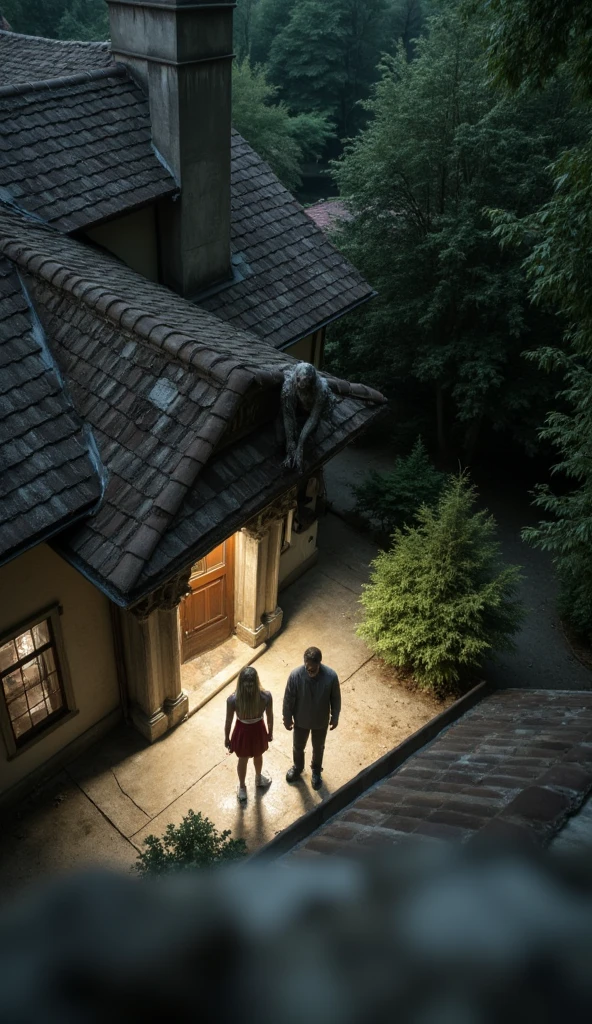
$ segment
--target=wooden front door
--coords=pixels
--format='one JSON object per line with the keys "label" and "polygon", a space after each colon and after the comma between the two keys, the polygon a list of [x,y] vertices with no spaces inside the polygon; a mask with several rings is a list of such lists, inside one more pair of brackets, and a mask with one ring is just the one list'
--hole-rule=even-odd
{"label": "wooden front door", "polygon": [[194,565],[189,583],[193,592],[180,603],[180,616],[182,647],[182,661],[186,661],[224,641],[231,634],[234,624],[233,618],[234,598],[234,535],[221,544]]}

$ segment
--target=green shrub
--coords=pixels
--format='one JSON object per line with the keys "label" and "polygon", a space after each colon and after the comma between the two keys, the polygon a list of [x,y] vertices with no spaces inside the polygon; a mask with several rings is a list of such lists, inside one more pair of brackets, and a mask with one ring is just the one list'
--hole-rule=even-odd
{"label": "green shrub", "polygon": [[365,610],[365,620],[357,632],[376,654],[389,664],[412,672],[419,685],[442,695],[455,691],[492,651],[514,649],[510,637],[518,631],[524,613],[515,595],[520,576],[519,567],[502,565],[493,519],[488,512],[475,512],[476,491],[463,473],[446,483],[436,507],[422,506],[417,515],[417,526],[395,531],[392,548],[376,557],[370,583],[365,586],[361,600]]}
{"label": "green shrub", "polygon": [[422,439],[418,438],[409,456],[397,458],[392,472],[370,472],[362,484],[353,488],[356,498],[356,512],[368,518],[379,522],[383,531],[391,535],[395,529],[408,525],[413,521],[421,505],[435,503],[441,492],[446,478],[445,474],[437,471],[430,461]]}
{"label": "green shrub", "polygon": [[211,821],[190,809],[178,827],[168,824],[163,839],[150,835],[143,841],[147,849],[139,853],[135,868],[141,875],[154,875],[176,870],[199,868],[239,859],[246,855],[247,849],[244,839],[230,839],[230,830],[219,833]]}

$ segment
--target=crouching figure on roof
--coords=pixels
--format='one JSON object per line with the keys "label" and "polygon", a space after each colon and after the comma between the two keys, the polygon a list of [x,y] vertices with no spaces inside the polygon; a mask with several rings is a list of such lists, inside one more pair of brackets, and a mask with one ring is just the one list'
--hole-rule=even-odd
{"label": "crouching figure on roof", "polygon": [[286,437],[286,456],[283,467],[303,472],[304,446],[307,440],[317,428],[323,414],[328,413],[334,404],[334,397],[325,378],[321,376],[311,363],[299,362],[285,373],[281,396],[283,419]]}

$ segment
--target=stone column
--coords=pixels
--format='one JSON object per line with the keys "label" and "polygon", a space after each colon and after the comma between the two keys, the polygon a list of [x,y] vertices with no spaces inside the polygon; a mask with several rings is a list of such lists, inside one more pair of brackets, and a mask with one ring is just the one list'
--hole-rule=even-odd
{"label": "stone column", "polygon": [[268,532],[252,531],[244,527],[237,536],[237,550],[236,554],[239,571],[237,575],[236,616],[236,635],[254,649],[267,639],[267,628],[264,620],[266,597],[266,576],[268,543],[269,539]]}
{"label": "stone column", "polygon": [[267,638],[269,639],[280,630],[283,618],[283,612],[277,603],[279,584],[279,576],[282,530],[282,519],[274,521],[270,526],[268,537],[268,550],[266,580],[266,589],[264,619],[267,627]]}
{"label": "stone column", "polygon": [[168,583],[132,609],[121,611],[122,637],[132,720],[135,726],[151,743],[185,718],[188,710],[188,698],[181,685],[177,605],[186,592],[190,568]]}
{"label": "stone column", "polygon": [[236,610],[236,635],[251,647],[257,647],[277,633],[282,625],[283,612],[277,603],[283,517],[296,505],[296,492],[294,488],[261,513],[241,530],[237,537]]}
{"label": "stone column", "polygon": [[163,710],[167,717],[169,729],[175,726],[186,717],[188,710],[188,695],[182,690],[181,679],[180,640],[179,631],[178,605],[173,607],[158,610],[159,622],[161,675],[165,697],[163,705]]}

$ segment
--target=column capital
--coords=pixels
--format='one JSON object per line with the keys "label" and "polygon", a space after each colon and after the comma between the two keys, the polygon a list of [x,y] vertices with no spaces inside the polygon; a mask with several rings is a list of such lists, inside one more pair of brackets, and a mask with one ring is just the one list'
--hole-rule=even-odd
{"label": "column capital", "polygon": [[273,502],[266,507],[242,527],[242,531],[255,539],[260,539],[267,534],[272,525],[286,516],[288,512],[297,507],[297,487],[292,487],[281,495]]}
{"label": "column capital", "polygon": [[189,582],[192,569],[191,565],[172,577],[146,597],[142,599],[128,609],[137,619],[141,621],[147,618],[153,612],[157,610],[173,610],[185,596],[191,593]]}

